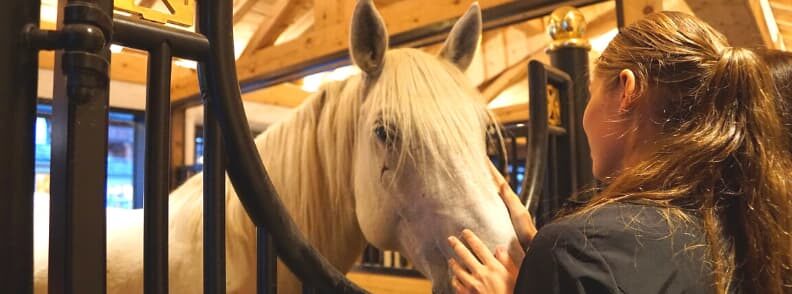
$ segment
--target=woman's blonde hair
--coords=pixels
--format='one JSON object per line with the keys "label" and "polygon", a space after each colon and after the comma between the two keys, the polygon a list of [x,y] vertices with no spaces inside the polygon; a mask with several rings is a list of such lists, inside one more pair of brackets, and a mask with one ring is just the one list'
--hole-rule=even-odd
{"label": "woman's blonde hair", "polygon": [[784,146],[784,127],[776,109],[776,94],[767,68],[752,51],[729,46],[724,36],[699,19],[682,13],[661,12],[649,15],[644,19],[622,29],[597,61],[596,72],[610,89],[618,87],[620,70],[629,69],[635,73],[637,96],[651,106],[655,123],[660,131],[655,151],[646,160],[624,170],[599,194],[577,213],[589,211],[606,203],[637,200],[646,201],[668,208],[670,219],[700,219],[704,228],[716,293],[726,293],[734,290],[757,293],[784,293],[792,291],[792,239],[790,232],[792,209],[790,181],[792,166],[788,147]]}

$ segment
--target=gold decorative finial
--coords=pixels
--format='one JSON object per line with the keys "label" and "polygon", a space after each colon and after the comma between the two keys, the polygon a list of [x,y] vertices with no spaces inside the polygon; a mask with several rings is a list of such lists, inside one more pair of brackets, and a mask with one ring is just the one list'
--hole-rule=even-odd
{"label": "gold decorative finial", "polygon": [[586,27],[586,22],[582,13],[573,7],[565,6],[556,9],[551,14],[547,29],[549,34],[553,40],[549,49],[553,50],[557,48],[572,47],[584,48],[590,51],[591,47],[588,41],[584,36]]}

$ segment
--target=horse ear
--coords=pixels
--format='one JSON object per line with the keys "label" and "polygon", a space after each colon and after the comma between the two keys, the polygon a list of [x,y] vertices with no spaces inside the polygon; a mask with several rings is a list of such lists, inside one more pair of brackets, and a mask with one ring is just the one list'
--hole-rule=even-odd
{"label": "horse ear", "polygon": [[455,64],[462,71],[466,70],[471,63],[475,54],[482,31],[482,23],[481,10],[478,3],[474,2],[465,14],[456,22],[451,31],[440,52],[440,56]]}
{"label": "horse ear", "polygon": [[356,5],[352,18],[350,35],[350,54],[355,64],[366,74],[374,76],[378,75],[382,68],[384,60],[384,54],[388,47],[388,34],[385,28],[385,24],[382,18],[374,6],[371,0],[359,0]]}

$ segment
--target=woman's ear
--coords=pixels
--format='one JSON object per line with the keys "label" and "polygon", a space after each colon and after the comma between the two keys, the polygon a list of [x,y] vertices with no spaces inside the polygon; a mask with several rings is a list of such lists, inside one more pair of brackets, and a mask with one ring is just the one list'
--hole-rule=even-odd
{"label": "woman's ear", "polygon": [[626,113],[633,109],[637,105],[635,105],[638,100],[636,88],[636,79],[633,71],[627,69],[623,69],[619,74],[620,97],[619,111],[622,113]]}

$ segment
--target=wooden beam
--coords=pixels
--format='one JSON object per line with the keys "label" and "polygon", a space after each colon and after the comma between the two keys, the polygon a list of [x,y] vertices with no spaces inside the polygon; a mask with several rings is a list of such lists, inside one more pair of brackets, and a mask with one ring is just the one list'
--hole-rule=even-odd
{"label": "wooden beam", "polygon": [[246,101],[261,103],[292,108],[297,106],[312,94],[303,90],[298,86],[292,83],[282,83],[277,85],[242,94],[242,99]]}
{"label": "wooden beam", "polygon": [[518,104],[495,108],[490,110],[498,119],[498,123],[502,124],[506,124],[515,122],[526,121],[529,119],[529,113],[527,104]]}
{"label": "wooden beam", "polygon": [[[348,35],[337,33],[346,31],[346,26],[340,25],[334,25],[323,27],[316,27],[299,38],[279,45],[261,49],[246,57],[241,57],[236,67],[240,81],[250,80],[276,72],[285,68],[290,68],[336,54],[341,54],[347,50],[348,44]],[[403,1],[392,4],[380,10],[390,34],[397,34],[457,17],[463,14],[469,7],[469,1],[449,0],[437,0],[435,1]],[[173,83],[172,94],[176,100],[194,96],[198,91],[197,78],[178,80]],[[512,0],[483,0],[479,2],[482,9],[486,9],[510,2]]]}
{"label": "wooden beam", "polygon": [[484,87],[481,92],[487,103],[491,102],[493,100],[502,92],[510,86],[527,78],[527,65],[530,59],[526,59],[510,67]]}
{"label": "wooden beam", "polygon": [[773,11],[773,13],[777,22],[785,21],[787,22],[792,21],[792,4],[783,4],[779,2],[770,2],[770,5]]}
{"label": "wooden beam", "polygon": [[251,10],[258,1],[259,0],[237,0],[234,2],[233,13],[233,23],[235,24],[242,20],[247,13]]}
{"label": "wooden beam", "polygon": [[708,23],[727,37],[732,46],[747,47],[763,47],[776,48],[771,36],[761,7],[760,0],[733,0],[729,1],[715,0],[687,0],[688,4],[695,15]]}
{"label": "wooden beam", "polygon": [[355,0],[337,0],[333,1],[321,0],[313,0],[314,5],[313,8],[315,17],[314,26],[317,27],[321,27],[329,25],[343,25],[348,24],[351,17],[352,12],[354,8]]}
{"label": "wooden beam", "polygon": [[783,3],[780,1],[770,1],[770,6],[774,9],[787,12],[792,13],[792,3],[786,4],[788,3]]}
{"label": "wooden beam", "polygon": [[294,9],[297,8],[297,1],[291,0],[276,0],[268,10],[271,14],[260,23],[259,26],[253,34],[247,44],[241,56],[251,55],[254,51],[267,46],[272,45],[279,35],[287,28]]}

